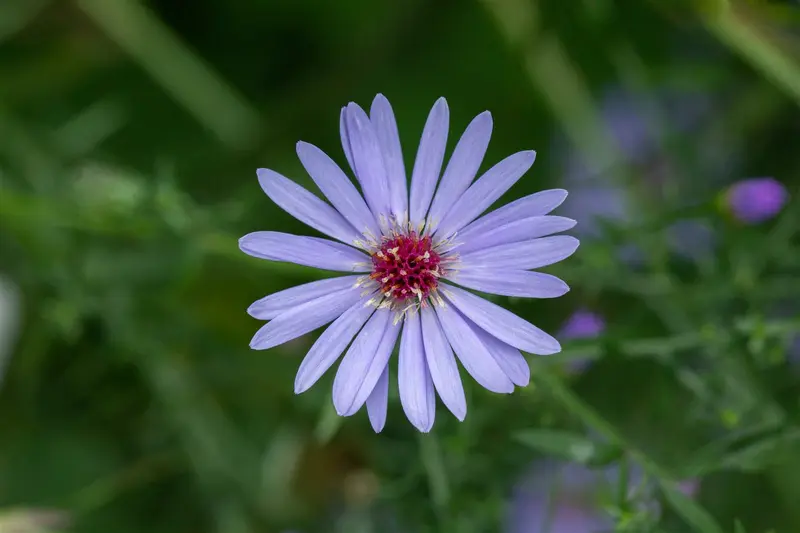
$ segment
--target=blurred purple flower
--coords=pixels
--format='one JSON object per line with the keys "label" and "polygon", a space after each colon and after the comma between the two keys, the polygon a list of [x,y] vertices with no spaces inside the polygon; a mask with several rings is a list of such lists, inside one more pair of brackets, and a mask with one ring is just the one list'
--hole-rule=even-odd
{"label": "blurred purple flower", "polygon": [[597,473],[577,464],[546,460],[536,462],[514,490],[507,519],[506,533],[590,533],[608,530],[614,525],[611,518],[605,514],[593,500],[593,495],[601,478]]}
{"label": "blurred purple flower", "polygon": [[[616,495],[621,470],[617,465],[595,471],[579,464],[546,459],[535,462],[514,489],[508,511],[505,533],[598,533],[612,530],[614,523],[612,516],[604,510]],[[644,475],[638,467],[631,465],[627,481],[629,498],[641,519],[658,517],[660,508],[654,495],[652,483],[644,483]]]}
{"label": "blurred purple flower", "polygon": [[743,179],[730,187],[725,196],[726,203],[734,216],[740,221],[747,224],[756,224],[774,218],[781,210],[788,199],[788,193],[783,184],[771,177]]}
{"label": "blurred purple flower", "polygon": [[696,479],[689,479],[683,481],[678,484],[678,490],[688,497],[694,498],[697,494],[700,488],[700,480]]}
{"label": "blurred purple flower", "polygon": [[560,331],[560,336],[564,339],[582,339],[598,337],[605,329],[605,320],[599,315],[586,309],[580,309],[571,315],[569,319],[565,322]]}
{"label": "blurred purple flower", "polygon": [[[713,115],[713,100],[705,95],[683,91],[662,91],[646,96],[611,87],[598,102],[600,122],[618,150],[618,163],[630,170],[640,182],[633,184],[643,194],[658,198],[666,191],[678,187],[686,200],[716,190],[722,177],[735,174],[736,158],[723,139],[712,139],[712,149],[701,151],[696,160],[687,161],[694,172],[702,174],[706,180],[686,180],[686,169],[671,159],[665,149],[670,139],[699,128]],[[619,225],[637,220],[642,214],[628,184],[616,179],[619,168],[608,162],[598,164],[565,147],[562,140],[557,146],[564,155],[560,170],[565,184],[570,190],[570,204],[563,207],[564,214],[582,221],[576,229],[584,237],[594,238],[602,236],[604,222]],[[698,220],[680,221],[667,229],[670,249],[675,253],[696,261],[714,250],[715,241],[712,229]],[[643,260],[642,252],[630,244],[618,248],[619,259],[628,264],[637,264]]]}

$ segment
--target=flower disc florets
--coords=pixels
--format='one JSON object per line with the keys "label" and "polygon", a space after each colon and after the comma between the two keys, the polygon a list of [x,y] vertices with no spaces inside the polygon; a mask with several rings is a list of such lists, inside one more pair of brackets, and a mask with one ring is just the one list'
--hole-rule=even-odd
{"label": "flower disc florets", "polygon": [[441,269],[442,258],[434,249],[430,236],[420,236],[414,231],[404,234],[393,234],[383,239],[378,250],[372,254],[373,273],[369,277],[379,284],[384,297],[401,304],[412,298],[418,299],[421,304],[437,289],[439,276],[443,275]]}

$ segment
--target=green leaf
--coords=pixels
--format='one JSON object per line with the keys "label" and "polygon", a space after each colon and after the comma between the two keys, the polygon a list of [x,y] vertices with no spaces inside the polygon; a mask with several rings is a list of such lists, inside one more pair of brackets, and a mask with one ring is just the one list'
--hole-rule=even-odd
{"label": "green leaf", "polygon": [[675,488],[662,481],[661,488],[665,498],[678,515],[698,533],[723,533],[722,528],[710,514],[701,506],[693,500]]}
{"label": "green leaf", "polygon": [[622,452],[618,447],[605,444],[597,443],[590,439],[578,434],[566,431],[542,429],[529,429],[516,434],[515,438],[521,443],[548,455],[555,455],[579,463],[600,466],[612,462],[620,457]]}
{"label": "green leaf", "polygon": [[759,471],[771,465],[779,463],[785,459],[787,455],[793,455],[797,450],[800,443],[800,430],[791,430],[772,437],[763,439],[739,450],[734,451],[722,457],[719,461],[719,469],[734,469],[748,472]]}

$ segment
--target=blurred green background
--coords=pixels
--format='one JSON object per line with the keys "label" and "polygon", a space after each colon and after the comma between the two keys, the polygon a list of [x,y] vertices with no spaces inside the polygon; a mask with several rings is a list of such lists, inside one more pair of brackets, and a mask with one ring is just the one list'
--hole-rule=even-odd
{"label": "blurred green background", "polygon": [[[800,160],[795,146],[800,132],[800,4],[791,1],[479,0],[324,1],[320,0],[1,0],[0,16],[0,533],[35,533],[59,529],[85,533],[455,532],[545,532],[547,527],[515,523],[508,510],[525,503],[512,495],[527,467],[554,459],[645,474],[646,497],[617,479],[606,502],[581,502],[613,518],[615,532],[800,532],[800,367],[792,366],[800,324],[800,206],[791,200],[774,217],[754,225],[738,219],[726,203],[728,186],[751,176],[774,176],[796,197]],[[338,135],[339,108],[351,100],[366,107],[377,92],[387,95],[396,112],[408,170],[428,111],[437,97],[447,96],[451,112],[450,150],[471,118],[487,108],[494,115],[495,131],[483,169],[518,149],[537,149],[537,163],[502,202],[545,188],[566,187],[572,193],[558,213],[577,219],[582,246],[574,257],[549,270],[567,280],[573,290],[560,300],[499,301],[565,341],[563,354],[532,361],[533,384],[511,396],[492,395],[466,379],[470,414],[461,424],[440,407],[433,433],[420,436],[406,420],[393,391],[386,430],[375,436],[363,412],[345,421],[334,415],[330,398],[331,375],[302,396],[292,395],[293,375],[315,334],[262,353],[250,351],[247,343],[260,324],[244,312],[256,298],[321,276],[315,270],[251,259],[238,251],[237,237],[256,229],[311,233],[265,198],[255,179],[256,167],[270,167],[314,189],[293,153],[297,139],[317,144],[344,166]],[[606,325],[580,335],[563,328],[577,310],[589,310]],[[700,482],[690,498],[674,491],[675,482]],[[552,521],[552,533],[584,533],[579,529]]]}

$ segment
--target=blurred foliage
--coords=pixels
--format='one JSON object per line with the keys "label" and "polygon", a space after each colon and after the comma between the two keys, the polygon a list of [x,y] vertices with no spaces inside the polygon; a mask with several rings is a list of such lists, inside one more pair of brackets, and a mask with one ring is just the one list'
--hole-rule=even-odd
{"label": "blurred foliage", "polygon": [[[56,527],[83,533],[243,533],[294,530],[329,532],[520,532],[505,522],[510,493],[527,464],[547,455],[598,467],[633,464],[658,485],[664,512],[642,521],[620,475],[620,495],[609,508],[619,531],[800,532],[800,372],[789,349],[800,328],[800,204],[793,200],[776,219],[753,227],[738,223],[725,208],[724,187],[747,176],[775,175],[796,198],[800,160],[792,146],[800,131],[800,6],[791,1],[475,0],[340,1],[3,0],[0,14],[0,273],[19,289],[19,334],[2,329],[0,405],[0,533]],[[533,384],[511,396],[496,396],[468,384],[469,416],[460,424],[442,411],[431,435],[416,435],[393,396],[386,430],[374,436],[364,415],[339,420],[330,406],[330,375],[302,397],[292,395],[293,372],[313,339],[307,337],[265,353],[249,351],[247,341],[258,325],[243,312],[258,297],[320,276],[310,269],[249,259],[237,250],[237,236],[258,229],[309,232],[260,194],[254,169],[265,165],[313,188],[293,154],[296,140],[312,141],[343,163],[337,125],[339,107],[352,99],[364,105],[379,91],[394,104],[409,167],[428,108],[442,94],[451,103],[451,147],[471,117],[490,108],[497,124],[487,164],[519,149],[537,148],[539,161],[505,201],[551,186],[570,187],[584,242],[577,256],[551,270],[571,283],[572,292],[558,301],[504,301],[512,310],[553,332],[576,310],[589,305],[609,324],[601,337],[567,342],[562,354],[532,361]],[[577,160],[593,181],[628,199],[620,216],[594,218],[580,214],[607,201],[594,187],[579,201],[583,181],[566,181]],[[618,94],[644,132],[626,140],[613,132],[639,130],[606,103],[609,91]],[[713,244],[692,244],[699,226],[672,234],[686,220],[702,223]],[[703,481],[695,498],[682,495],[675,484],[690,477]],[[569,363],[589,360],[593,363],[579,373]],[[67,520],[35,508],[62,509]],[[621,250],[634,246],[635,261]]]}

